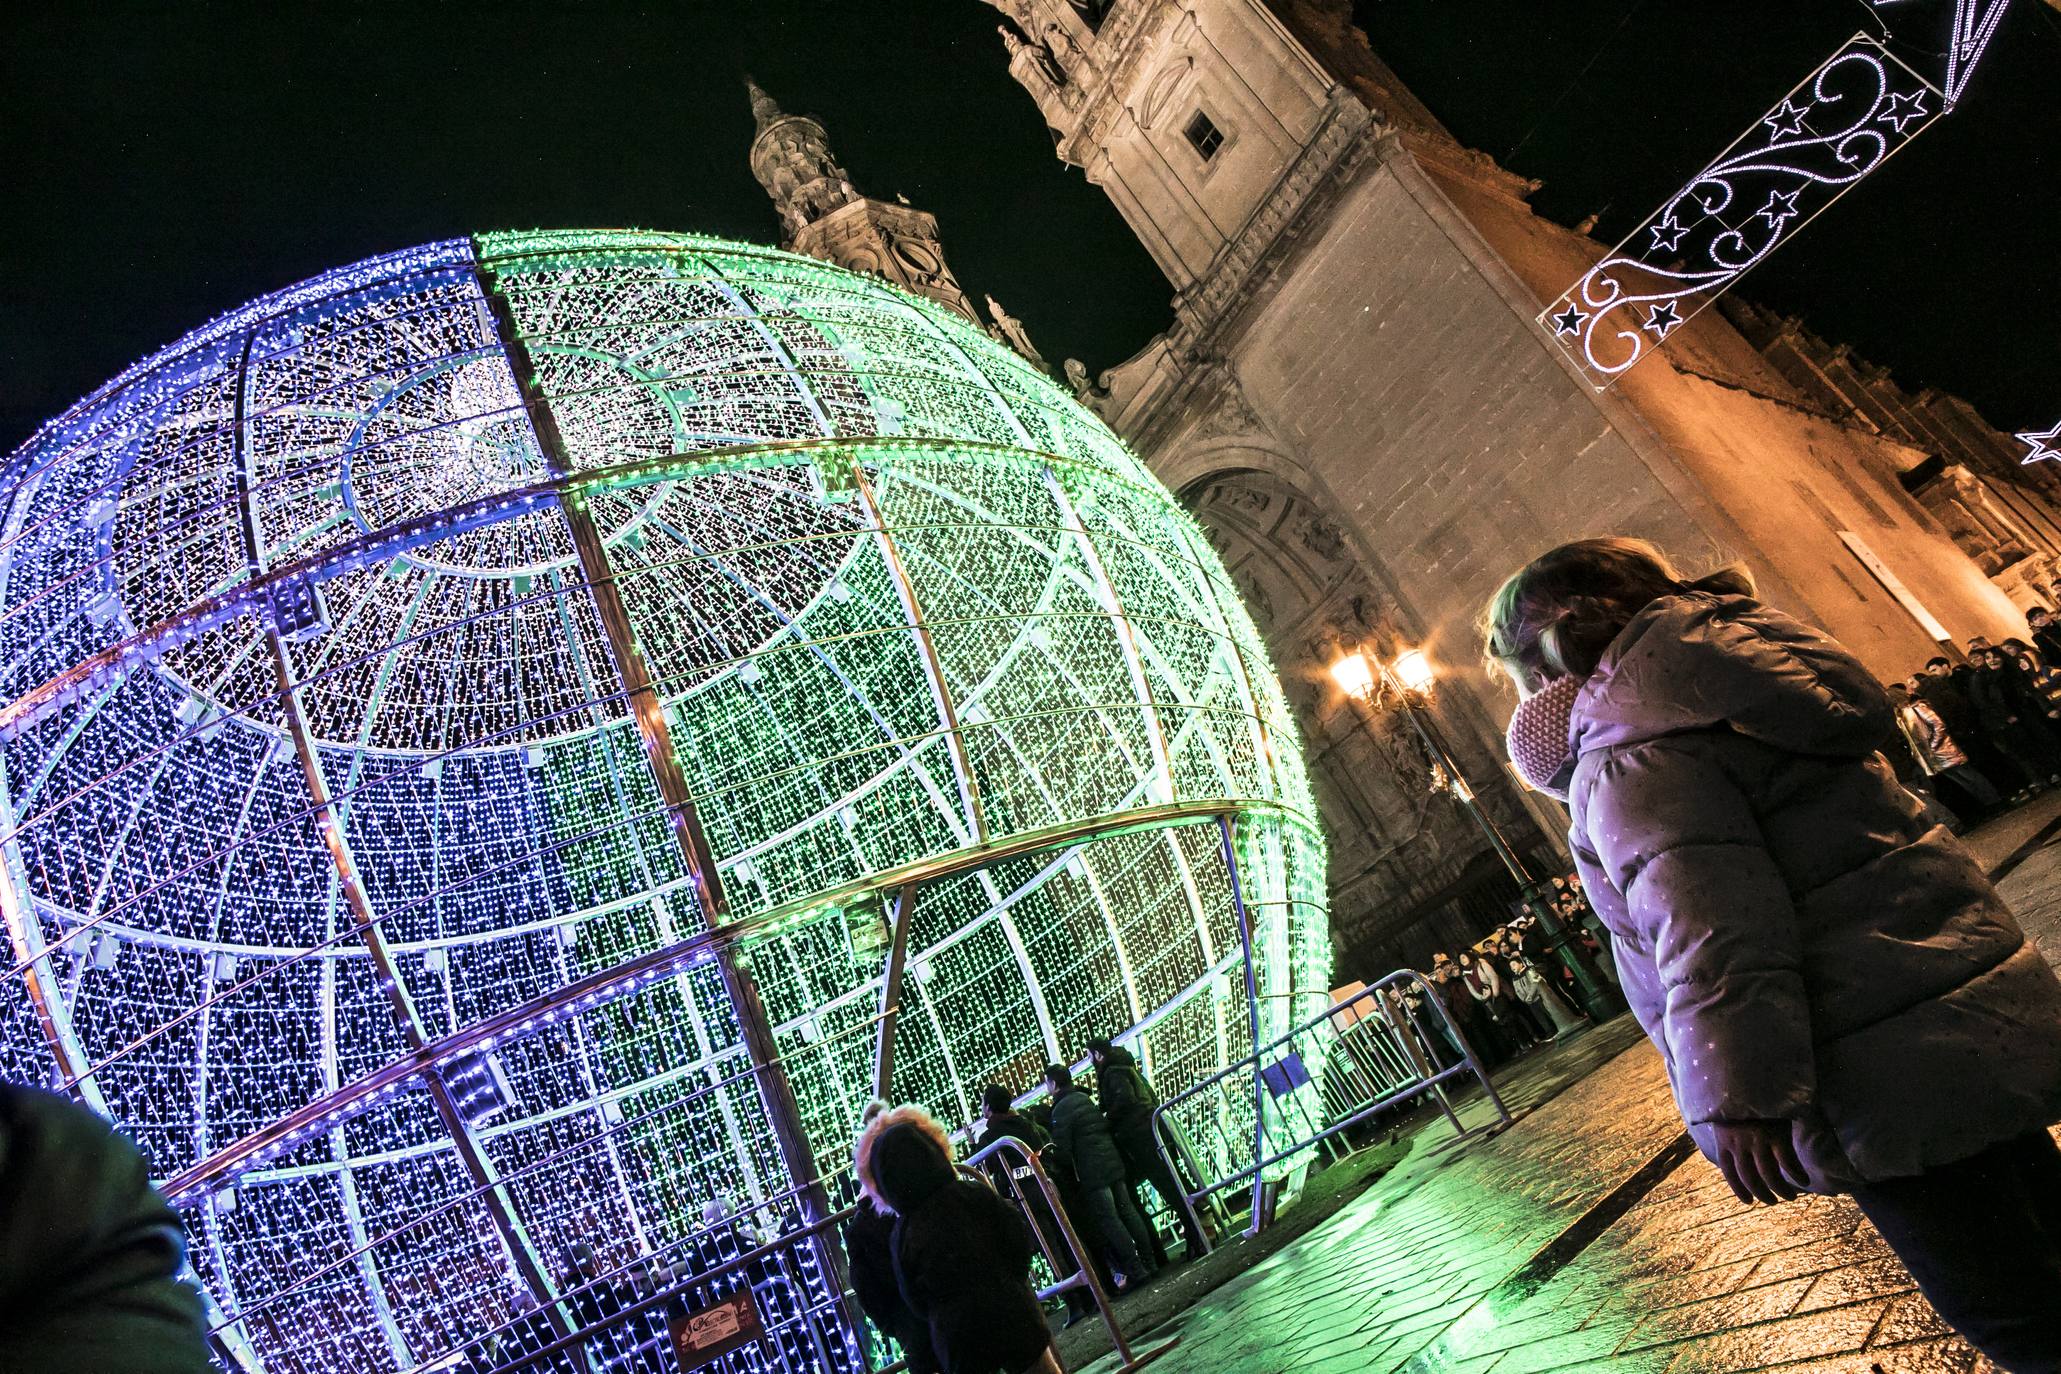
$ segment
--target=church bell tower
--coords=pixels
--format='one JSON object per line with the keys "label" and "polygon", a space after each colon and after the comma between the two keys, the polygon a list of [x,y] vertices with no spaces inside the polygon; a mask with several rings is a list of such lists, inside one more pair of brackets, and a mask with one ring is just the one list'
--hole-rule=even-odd
{"label": "church bell tower", "polygon": [[812,118],[786,113],[754,80],[746,79],[757,131],[749,154],[752,171],[772,200],[781,218],[783,247],[855,270],[877,274],[896,284],[945,305],[984,328],[973,303],[946,265],[935,217],[905,204],[884,202],[861,194],[832,155],[824,127]]}

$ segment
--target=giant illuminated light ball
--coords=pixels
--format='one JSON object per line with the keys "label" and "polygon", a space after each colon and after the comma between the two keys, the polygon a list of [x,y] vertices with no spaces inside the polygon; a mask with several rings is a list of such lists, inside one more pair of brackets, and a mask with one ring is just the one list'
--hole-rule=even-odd
{"label": "giant illuminated light ball", "polygon": [[[712,1197],[779,1198],[793,1186],[794,1140],[835,1178],[873,1080],[893,917],[909,919],[892,1091],[963,1124],[990,1080],[1028,1089],[1044,1062],[1076,1060],[1090,1035],[1127,1033],[1168,1095],[1251,1048],[1233,871],[1252,924],[1263,1033],[1326,1003],[1323,853],[1288,711],[1251,623],[1198,527],[1096,417],[1023,360],[939,305],[816,261],[717,240],[641,232],[490,234],[368,260],[253,302],[138,365],[50,424],[6,463],[0,537],[0,896],[12,954],[0,991],[0,1075],[72,1091],[130,1133],[183,1213],[219,1340],[254,1370],[409,1369],[441,1361],[559,1282],[577,1241],[612,1266],[678,1245]],[[1188,1122],[1205,1165],[1246,1127],[1222,1118]]]}

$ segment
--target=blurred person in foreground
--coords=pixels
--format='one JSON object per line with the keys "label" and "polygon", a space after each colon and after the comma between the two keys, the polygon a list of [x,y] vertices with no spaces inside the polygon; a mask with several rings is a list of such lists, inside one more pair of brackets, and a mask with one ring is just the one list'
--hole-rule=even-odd
{"label": "blurred person in foreground", "polygon": [[1850,1192],[1943,1317],[1999,1365],[2021,1371],[2061,1369],[2061,1155],[2046,1128],[2061,1115],[2061,986],[1970,855],[1902,789],[1877,749],[1895,725],[1883,688],[1841,645],[1759,600],[1743,569],[1690,580],[1643,540],[1593,538],[1551,550],[1509,578],[1487,612],[1487,652],[1522,695],[1508,732],[1512,761],[1529,784],[1568,802],[1571,846],[1588,895],[1615,939],[1625,994],[1666,1063],[1675,1098],[1691,1133],[1742,1202],[1776,1203],[1804,1192]]}
{"label": "blurred person in foreground", "polygon": [[186,1251],[178,1217],[150,1184],[146,1164],[134,1146],[90,1110],[68,1099],[16,1084],[0,1084],[0,1370],[39,1374],[210,1374],[214,1369],[198,1292],[180,1277]]}

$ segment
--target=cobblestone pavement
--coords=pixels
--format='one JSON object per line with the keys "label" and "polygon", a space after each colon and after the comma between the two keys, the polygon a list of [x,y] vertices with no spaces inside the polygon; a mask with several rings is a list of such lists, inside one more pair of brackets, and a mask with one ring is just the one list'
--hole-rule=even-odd
{"label": "cobblestone pavement", "polygon": [[[1544,1054],[1592,1057],[1613,1038],[1635,1043],[1561,1090],[1567,1076],[1533,1064],[1526,1073],[1552,1095],[1500,1136],[1442,1151],[1442,1125],[1419,1127],[1412,1156],[1329,1222],[1261,1263],[1152,1336],[1180,1335],[1180,1345],[1152,1367],[1167,1374],[1382,1374],[1523,1374],[1554,1369],[1683,1374],[1776,1368],[1813,1374],[1900,1374],[1991,1369],[1946,1329],[1858,1211],[1847,1199],[1810,1197],[1778,1208],[1743,1208],[1700,1156],[1678,1163],[1681,1135],[1658,1057],[1624,1021]],[[2050,959],[2061,959],[2061,841],[2033,850],[2061,814],[2060,797],[1973,838],[1986,863],[2010,865],[2000,885]],[[1524,1102],[1523,1074],[1513,1077],[1513,1097]]]}

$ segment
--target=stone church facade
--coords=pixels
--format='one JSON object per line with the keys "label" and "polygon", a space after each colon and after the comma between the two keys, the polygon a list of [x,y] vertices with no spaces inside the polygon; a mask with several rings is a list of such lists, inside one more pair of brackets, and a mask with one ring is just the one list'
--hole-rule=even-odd
{"label": "stone church facade", "polygon": [[[1901,388],[1797,324],[1731,301],[1692,320],[1608,392],[1594,392],[1534,319],[1605,247],[1530,212],[1531,185],[1458,143],[1375,56],[1342,0],[987,0],[999,11],[1010,72],[1032,97],[1060,155],[1108,194],[1174,288],[1174,326],[1097,380],[1069,366],[1074,383],[1196,513],[1243,588],[1295,703],[1332,846],[1331,892],[1341,974],[1369,977],[1500,919],[1509,887],[1464,814],[1436,793],[1404,721],[1368,712],[1333,688],[1326,668],[1344,650],[1423,646],[1443,673],[1438,710],[1485,803],[1538,857],[1555,862],[1565,815],[1514,785],[1501,756],[1500,725],[1511,704],[1479,669],[1476,616],[1500,579],[1533,553],[1583,534],[1626,533],[1653,538],[1691,563],[1743,558],[1773,600],[1826,626],[1886,677],[1908,674],[1938,649],[1935,636],[2024,634],[2021,607],[2053,596],[2061,558],[2061,476],[2017,467],[2013,444],[1957,399]],[[877,221],[822,147],[816,200],[759,170],[772,126],[762,112],[752,159],[796,248],[883,273],[977,318],[937,251],[913,264],[881,255],[879,241],[899,233],[936,246],[930,217]],[[817,228],[842,214],[865,229]]]}

